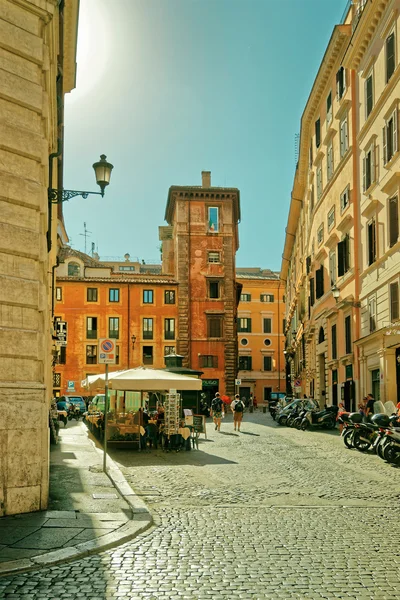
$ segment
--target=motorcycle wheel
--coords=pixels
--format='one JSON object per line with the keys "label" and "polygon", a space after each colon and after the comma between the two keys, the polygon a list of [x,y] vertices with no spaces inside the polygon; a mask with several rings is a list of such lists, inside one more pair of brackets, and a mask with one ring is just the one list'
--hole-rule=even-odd
{"label": "motorcycle wheel", "polygon": [[293,427],[294,427],[299,430],[301,429],[301,425],[302,419],[299,417],[297,417],[294,421]]}
{"label": "motorcycle wheel", "polygon": [[384,447],[383,452],[383,456],[384,460],[393,464],[396,464],[396,455],[400,453],[399,452],[397,448],[391,443],[390,442]]}
{"label": "motorcycle wheel", "polygon": [[345,445],[348,449],[352,449],[353,447],[353,439],[352,435],[354,432],[353,430],[349,430],[344,434],[343,439]]}
{"label": "motorcycle wheel", "polygon": [[327,421],[325,427],[330,430],[331,430],[335,429],[336,425],[336,424],[335,420],[331,419],[332,420]]}
{"label": "motorcycle wheel", "polygon": [[382,459],[383,459],[383,451],[385,443],[386,443],[386,439],[382,438],[378,443],[375,449],[376,450],[376,454]]}
{"label": "motorcycle wheel", "polygon": [[309,419],[303,419],[301,423],[301,427],[300,427],[302,431],[306,431],[309,428],[310,424],[308,420]]}
{"label": "motorcycle wheel", "polygon": [[73,417],[72,415],[68,415],[68,420],[71,421]]}
{"label": "motorcycle wheel", "polygon": [[354,433],[353,440],[353,446],[358,450],[362,452],[364,452],[371,448],[371,444],[369,441],[365,441],[361,439],[362,433],[357,431]]}
{"label": "motorcycle wheel", "polygon": [[293,417],[289,417],[287,420],[287,423],[286,423],[288,427],[293,427],[294,419]]}
{"label": "motorcycle wheel", "polygon": [[287,424],[287,417],[286,415],[282,415],[282,416],[278,418],[277,422],[278,424],[283,426]]}

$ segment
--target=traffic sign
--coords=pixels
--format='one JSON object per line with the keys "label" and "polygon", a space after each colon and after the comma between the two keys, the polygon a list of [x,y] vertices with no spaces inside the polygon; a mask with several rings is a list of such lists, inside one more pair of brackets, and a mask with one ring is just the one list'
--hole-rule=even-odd
{"label": "traffic sign", "polygon": [[235,381],[235,385],[237,386],[241,385],[241,379],[236,379]]}
{"label": "traffic sign", "polygon": [[56,339],[56,345],[59,346],[66,346],[67,344],[67,322],[59,320],[58,319],[55,323]]}
{"label": "traffic sign", "polygon": [[99,339],[98,358],[98,364],[116,364],[116,350],[115,341],[111,339],[107,338]]}

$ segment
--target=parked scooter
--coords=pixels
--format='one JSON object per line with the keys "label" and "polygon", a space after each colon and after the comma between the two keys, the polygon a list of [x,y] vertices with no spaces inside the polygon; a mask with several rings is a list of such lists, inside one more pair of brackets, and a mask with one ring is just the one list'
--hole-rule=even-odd
{"label": "parked scooter", "polygon": [[275,415],[275,419],[279,425],[285,425],[287,424],[287,420],[293,409],[297,406],[301,406],[302,404],[302,400],[298,399],[296,399],[284,407]]}
{"label": "parked scooter", "polygon": [[314,409],[308,410],[306,414],[301,423],[301,429],[304,431],[311,427],[327,429],[334,429],[336,425],[336,417],[338,410],[338,406],[333,405],[326,408],[322,410],[316,410]]}

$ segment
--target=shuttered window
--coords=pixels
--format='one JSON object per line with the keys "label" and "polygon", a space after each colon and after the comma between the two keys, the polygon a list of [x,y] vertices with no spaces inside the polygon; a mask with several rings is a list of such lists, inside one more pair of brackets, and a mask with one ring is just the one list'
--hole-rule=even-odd
{"label": "shuttered window", "polygon": [[320,119],[318,119],[315,123],[315,132],[316,148],[319,148],[321,142],[320,127]]}
{"label": "shuttered window", "polygon": [[237,327],[238,332],[251,332],[252,328],[251,327],[251,318],[239,318],[238,321],[238,329]]}
{"label": "shuttered window", "polygon": [[347,234],[342,241],[338,243],[338,275],[339,277],[345,274],[349,269],[349,237]]}
{"label": "shuttered window", "polygon": [[373,106],[373,78],[372,74],[366,79],[365,88],[365,92],[366,114],[366,118],[368,117],[372,110]]}
{"label": "shuttered window", "polygon": [[340,157],[342,158],[345,154],[347,151],[349,146],[348,141],[348,122],[347,115],[340,123]]}
{"label": "shuttered window", "polygon": [[270,318],[264,318],[263,321],[263,333],[271,333],[272,331],[272,319]]}
{"label": "shuttered window", "polygon": [[385,165],[391,160],[394,155],[398,150],[398,130],[397,107],[386,122],[383,128],[383,161]]}
{"label": "shuttered window", "polygon": [[317,299],[323,296],[324,292],[324,269],[322,264],[318,270],[317,269],[315,274],[316,290],[316,297]]}
{"label": "shuttered window", "polygon": [[372,265],[376,259],[376,226],[374,218],[368,225],[367,227],[368,259],[368,265]]}
{"label": "shuttered window", "polygon": [[331,349],[332,359],[337,359],[337,333],[336,324],[333,324],[331,328]]}
{"label": "shuttered window", "polygon": [[372,144],[365,153],[363,160],[363,192],[367,191],[370,186],[375,182],[375,146],[376,145]]}
{"label": "shuttered window", "polygon": [[346,316],[345,319],[345,353],[349,355],[352,351],[352,347],[351,326],[351,316]]}
{"label": "shuttered window", "polygon": [[340,67],[336,75],[336,81],[337,99],[340,100],[343,96],[344,92],[346,88],[345,73],[344,67]]}
{"label": "shuttered window", "polygon": [[315,302],[315,293],[314,282],[314,278],[310,278],[310,305],[313,306]]}
{"label": "shuttered window", "polygon": [[309,274],[311,270],[311,256],[308,256],[306,259],[306,273]]}
{"label": "shuttered window", "polygon": [[390,199],[389,202],[389,243],[391,247],[397,243],[399,236],[399,227],[398,206],[398,196]]}
{"label": "shuttered window", "polygon": [[386,40],[386,83],[389,81],[395,69],[395,37],[394,33],[390,34]]}
{"label": "shuttered window", "polygon": [[391,323],[395,322],[399,320],[399,287],[398,282],[390,283],[390,311]]}

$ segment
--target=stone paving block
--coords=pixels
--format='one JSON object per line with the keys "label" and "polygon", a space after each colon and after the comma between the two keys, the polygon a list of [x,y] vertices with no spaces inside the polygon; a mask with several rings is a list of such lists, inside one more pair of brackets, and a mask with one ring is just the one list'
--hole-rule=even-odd
{"label": "stone paving block", "polygon": [[83,528],[77,528],[66,528],[62,529],[54,528],[43,528],[34,533],[26,537],[14,545],[15,548],[37,549],[42,550],[49,550],[62,547],[67,542],[83,531]]}
{"label": "stone paving block", "polygon": [[0,533],[0,538],[3,544],[9,545],[13,545],[19,541],[22,540],[40,529],[38,526],[34,527],[22,527],[15,526],[11,527],[5,527],[1,528]]}

